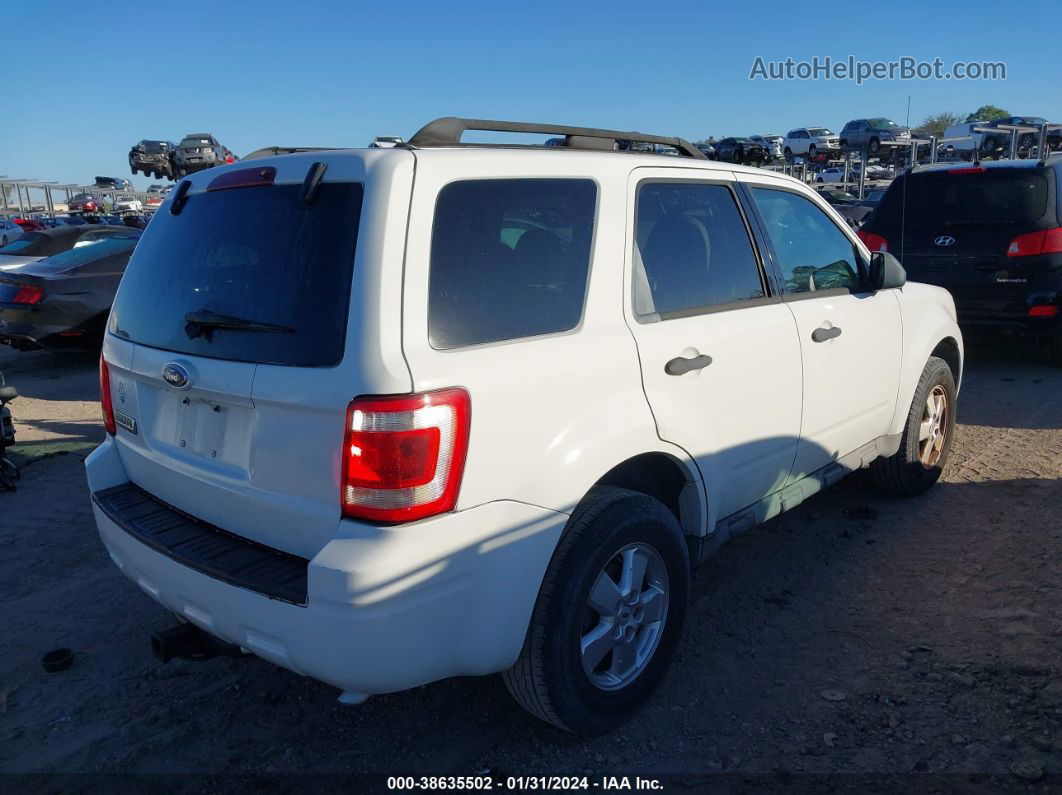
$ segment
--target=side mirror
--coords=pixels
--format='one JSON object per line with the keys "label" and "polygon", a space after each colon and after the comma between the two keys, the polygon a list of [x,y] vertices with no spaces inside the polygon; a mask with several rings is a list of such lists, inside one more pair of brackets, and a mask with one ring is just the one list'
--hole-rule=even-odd
{"label": "side mirror", "polygon": [[869,273],[870,288],[875,290],[901,288],[906,282],[906,273],[900,262],[889,252],[875,251],[871,253]]}

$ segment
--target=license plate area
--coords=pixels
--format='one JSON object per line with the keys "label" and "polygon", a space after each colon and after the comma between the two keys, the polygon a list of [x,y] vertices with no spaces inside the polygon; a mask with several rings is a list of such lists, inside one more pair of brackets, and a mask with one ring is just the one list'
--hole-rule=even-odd
{"label": "license plate area", "polygon": [[237,468],[244,472],[249,471],[249,459],[253,429],[253,408],[223,402],[190,394],[152,387],[141,387],[141,407],[148,409],[144,413],[152,417],[150,442],[153,446],[178,458],[196,461],[201,465],[222,464]]}

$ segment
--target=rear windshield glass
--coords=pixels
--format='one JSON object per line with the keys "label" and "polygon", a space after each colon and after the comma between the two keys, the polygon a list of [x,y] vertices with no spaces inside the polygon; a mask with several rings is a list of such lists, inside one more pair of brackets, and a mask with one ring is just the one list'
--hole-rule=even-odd
{"label": "rear windshield glass", "polygon": [[429,293],[429,334],[432,347],[443,349],[566,331],[578,325],[582,314],[589,264],[597,192],[595,182],[583,179],[499,179],[459,181],[448,185],[439,192],[433,228]]}
{"label": "rear windshield glass", "polygon": [[36,232],[29,232],[23,234],[20,238],[10,243],[6,246],[0,248],[0,255],[6,255],[29,256],[33,255],[44,245],[46,246],[51,239],[49,236]]}
{"label": "rear windshield glass", "polygon": [[990,169],[981,173],[926,173],[898,180],[889,188],[877,212],[876,222],[898,226],[904,217],[908,228],[917,229],[969,225],[1027,224],[1039,221],[1046,211],[1049,197],[1048,181],[1043,173],[1025,169]]}
{"label": "rear windshield glass", "polygon": [[[356,183],[322,183],[311,205],[300,203],[301,184],[224,190],[191,195],[178,217],[165,211],[152,221],[134,252],[114,302],[110,332],[134,342],[171,351],[237,361],[302,366],[333,366],[342,358],[354,256],[364,187]],[[274,330],[221,328],[187,323],[189,313],[221,315],[270,326]]]}
{"label": "rear windshield glass", "polygon": [[[91,242],[87,245],[78,244],[73,248],[54,255],[38,263],[41,268],[53,272],[64,272],[117,253],[132,250],[140,236],[140,231],[131,231],[127,234],[115,235]],[[34,272],[43,272],[35,269]]]}

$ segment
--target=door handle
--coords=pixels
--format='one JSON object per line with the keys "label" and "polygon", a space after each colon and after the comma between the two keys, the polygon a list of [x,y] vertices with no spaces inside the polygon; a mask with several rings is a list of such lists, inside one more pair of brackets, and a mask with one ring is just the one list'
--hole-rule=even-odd
{"label": "door handle", "polygon": [[827,327],[823,326],[818,328],[813,331],[811,337],[814,342],[819,343],[833,339],[841,335],[842,331],[840,327]]}
{"label": "door handle", "polygon": [[712,357],[706,354],[702,354],[692,358],[676,357],[667,362],[664,369],[668,375],[677,376],[683,375],[695,370],[703,369],[712,363]]}

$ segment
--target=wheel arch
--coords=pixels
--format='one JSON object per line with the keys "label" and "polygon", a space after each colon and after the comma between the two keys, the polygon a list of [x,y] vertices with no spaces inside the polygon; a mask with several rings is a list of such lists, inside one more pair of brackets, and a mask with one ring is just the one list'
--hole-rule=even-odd
{"label": "wheel arch", "polygon": [[951,336],[947,336],[939,341],[930,355],[943,359],[948,365],[954,379],[957,392],[960,385],[962,374],[962,351],[959,344],[955,338]]}
{"label": "wheel arch", "polygon": [[612,467],[595,482],[594,486],[609,485],[636,491],[658,499],[674,514],[686,535],[700,536],[704,534],[707,518],[707,508],[703,486],[696,470],[691,464],[665,452],[653,451],[635,455]]}

